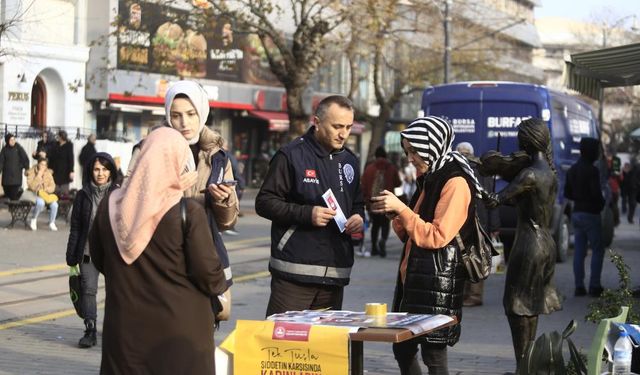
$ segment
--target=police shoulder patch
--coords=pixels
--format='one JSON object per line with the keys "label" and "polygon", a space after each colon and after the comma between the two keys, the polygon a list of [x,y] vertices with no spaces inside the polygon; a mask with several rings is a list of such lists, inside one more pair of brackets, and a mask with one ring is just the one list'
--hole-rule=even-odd
{"label": "police shoulder patch", "polygon": [[345,164],[343,167],[343,172],[346,179],[349,184],[351,184],[353,181],[355,176],[355,172],[353,166],[350,164]]}

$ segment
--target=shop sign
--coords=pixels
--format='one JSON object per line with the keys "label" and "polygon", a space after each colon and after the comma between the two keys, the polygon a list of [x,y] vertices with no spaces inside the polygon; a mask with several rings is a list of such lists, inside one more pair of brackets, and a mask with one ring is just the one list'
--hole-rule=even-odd
{"label": "shop sign", "polygon": [[26,92],[8,92],[8,101],[25,101],[25,102],[30,100],[30,93]]}

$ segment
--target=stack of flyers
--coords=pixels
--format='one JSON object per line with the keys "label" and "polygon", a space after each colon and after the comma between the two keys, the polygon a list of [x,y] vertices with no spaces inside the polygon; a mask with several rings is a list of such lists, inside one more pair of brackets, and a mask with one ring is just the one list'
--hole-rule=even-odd
{"label": "stack of flyers", "polygon": [[344,232],[347,219],[342,210],[334,194],[330,187],[322,196],[324,200],[328,207],[336,211],[336,216],[335,214],[334,219],[340,231],[340,232]]}

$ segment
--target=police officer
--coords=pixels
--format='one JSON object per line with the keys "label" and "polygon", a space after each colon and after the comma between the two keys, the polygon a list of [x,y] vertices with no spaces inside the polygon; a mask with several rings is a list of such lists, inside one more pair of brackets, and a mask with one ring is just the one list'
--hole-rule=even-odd
{"label": "police officer", "polygon": [[[259,215],[272,221],[271,236],[271,253],[269,268],[272,275],[270,300],[267,309],[267,316],[291,310],[318,309],[323,308],[342,309],[343,287],[349,283],[354,254],[350,234],[360,232],[363,226],[364,204],[360,187],[359,163],[357,157],[344,145],[351,132],[354,116],[353,104],[345,97],[336,95],[325,98],[318,105],[314,118],[314,125],[303,135],[280,149],[273,158],[262,186],[256,198],[255,208]],[[330,189],[338,206],[325,204],[323,195]],[[338,225],[340,218],[339,209],[343,212],[346,222],[342,231]]]}

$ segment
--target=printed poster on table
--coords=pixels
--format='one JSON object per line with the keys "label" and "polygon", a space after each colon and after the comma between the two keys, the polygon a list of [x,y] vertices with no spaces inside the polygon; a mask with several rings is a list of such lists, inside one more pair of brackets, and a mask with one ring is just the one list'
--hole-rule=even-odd
{"label": "printed poster on table", "polygon": [[236,326],[235,337],[240,339],[235,339],[234,358],[234,375],[335,375],[348,374],[349,368],[349,329],[342,327],[316,326],[306,324],[283,322],[238,320]]}

